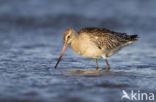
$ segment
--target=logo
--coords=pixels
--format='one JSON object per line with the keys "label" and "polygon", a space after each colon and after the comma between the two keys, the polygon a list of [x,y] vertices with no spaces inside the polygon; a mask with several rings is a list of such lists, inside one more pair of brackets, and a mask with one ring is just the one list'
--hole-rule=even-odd
{"label": "logo", "polygon": [[130,93],[128,93],[124,90],[122,90],[122,94],[123,94],[121,98],[121,100],[136,100],[140,101],[138,100],[143,101],[144,100],[153,101],[155,96],[154,97],[154,93],[150,93],[142,92],[139,90],[136,91],[132,90],[131,89]]}
{"label": "logo", "polygon": [[131,100],[128,94],[125,90],[122,90],[123,94],[124,95],[120,98],[123,99],[125,99],[123,98],[130,100]]}

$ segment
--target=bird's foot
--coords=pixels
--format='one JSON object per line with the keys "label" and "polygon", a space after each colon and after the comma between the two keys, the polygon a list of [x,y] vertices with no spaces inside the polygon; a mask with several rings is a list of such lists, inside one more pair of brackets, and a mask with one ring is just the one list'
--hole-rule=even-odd
{"label": "bird's foot", "polygon": [[110,67],[105,67],[107,68],[102,69],[107,72],[110,71]]}

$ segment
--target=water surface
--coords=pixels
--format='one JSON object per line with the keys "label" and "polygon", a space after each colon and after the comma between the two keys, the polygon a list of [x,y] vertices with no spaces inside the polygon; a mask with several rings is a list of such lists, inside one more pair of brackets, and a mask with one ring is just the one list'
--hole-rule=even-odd
{"label": "water surface", "polygon": [[[0,101],[13,102],[61,102],[59,101],[68,102],[121,102],[122,90],[129,92],[132,90],[141,90],[141,92],[151,92],[156,93],[156,62],[155,64],[156,56],[156,34],[155,36],[156,16],[155,12],[156,6],[156,1],[152,0],[125,0],[124,2],[121,0],[116,1],[110,0],[89,1],[80,0],[76,1],[68,0],[65,1],[61,0],[16,0],[12,1],[8,0],[2,0],[0,3]],[[103,27],[120,32],[125,32],[129,34],[139,34],[139,40],[130,46],[123,49],[118,53],[108,59],[111,66],[111,71],[98,74],[87,74],[83,75],[77,74],[70,74],[64,73],[65,71],[80,70],[95,70],[95,64],[93,59],[83,58],[77,54],[69,47],[65,53],[62,60],[59,65],[57,70],[53,69],[58,58],[63,45],[62,36],[64,30],[70,27],[78,30],[84,27],[89,27]],[[100,70],[105,67],[105,63],[103,59],[99,59]]]}

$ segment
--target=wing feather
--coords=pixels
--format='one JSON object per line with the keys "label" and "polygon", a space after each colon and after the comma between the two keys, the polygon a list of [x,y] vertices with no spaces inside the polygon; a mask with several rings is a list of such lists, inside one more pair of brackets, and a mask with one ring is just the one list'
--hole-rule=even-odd
{"label": "wing feather", "polygon": [[122,46],[123,45],[129,41],[130,37],[129,35],[126,35],[126,33],[122,33],[114,32],[104,28],[85,28],[79,31],[79,33],[82,33],[89,34],[92,41],[97,45],[99,49],[103,49],[103,48],[107,50],[108,50],[118,47],[118,46]]}

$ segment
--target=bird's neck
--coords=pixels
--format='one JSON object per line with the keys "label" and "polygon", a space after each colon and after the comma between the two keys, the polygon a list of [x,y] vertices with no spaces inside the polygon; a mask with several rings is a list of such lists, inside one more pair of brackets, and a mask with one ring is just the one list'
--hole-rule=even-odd
{"label": "bird's neck", "polygon": [[71,45],[75,44],[78,40],[79,38],[79,34],[76,32],[73,33],[73,38],[71,44],[69,45]]}
{"label": "bird's neck", "polygon": [[79,34],[76,32],[74,32],[73,35],[73,39],[71,43],[78,39],[79,38]]}

